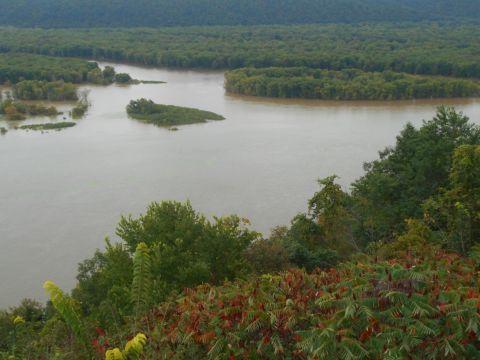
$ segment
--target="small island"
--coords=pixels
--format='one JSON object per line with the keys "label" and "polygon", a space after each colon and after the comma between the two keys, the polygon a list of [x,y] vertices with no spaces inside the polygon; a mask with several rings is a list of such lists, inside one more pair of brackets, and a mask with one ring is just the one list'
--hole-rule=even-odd
{"label": "small island", "polygon": [[204,123],[210,120],[222,120],[226,119],[222,116],[212,112],[191,108],[175,106],[171,105],[157,104],[150,100],[149,100],[143,98],[138,100],[132,100],[127,107],[127,112],[129,116],[135,119],[159,126],[174,126],[198,123]]}
{"label": "small island", "polygon": [[29,116],[42,116],[55,117],[61,114],[54,106],[47,106],[36,104],[30,104],[18,101],[8,99],[0,102],[0,115],[4,115],[7,120],[14,121],[18,121],[25,120]]}
{"label": "small island", "polygon": [[60,122],[56,123],[50,123],[38,124],[24,125],[19,127],[19,129],[24,130],[33,130],[37,131],[54,130],[60,130],[66,128],[72,127],[76,125],[76,123],[72,122]]}

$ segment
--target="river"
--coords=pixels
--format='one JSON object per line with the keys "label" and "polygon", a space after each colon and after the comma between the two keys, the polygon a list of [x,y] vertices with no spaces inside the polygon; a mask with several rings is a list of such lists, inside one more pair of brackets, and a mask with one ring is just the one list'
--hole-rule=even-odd
{"label": "river", "polygon": [[[137,79],[166,81],[166,84],[146,84],[127,86],[88,86],[91,106],[87,115],[76,127],[57,132],[42,133],[11,130],[0,139],[0,308],[16,304],[23,297],[44,299],[42,285],[45,279],[52,279],[65,289],[72,289],[78,262],[92,255],[96,248],[103,248],[105,235],[115,238],[115,227],[121,214],[141,214],[150,202],[162,200],[191,200],[193,207],[207,215],[225,215],[233,213],[249,218],[253,228],[267,234],[271,227],[288,223],[295,214],[306,210],[307,199],[317,190],[316,179],[337,173],[344,188],[363,173],[362,164],[376,158],[379,150],[394,143],[395,137],[408,121],[420,126],[422,119],[432,118],[438,105],[445,103],[454,105],[480,123],[480,99],[432,101],[372,102],[336,102],[264,99],[230,96],[223,91],[223,73],[165,70],[113,64],[119,72],[127,72]],[[200,108],[224,115],[227,120],[186,126],[175,132],[129,119],[124,111],[128,101],[145,97],[160,103]],[[0,127],[10,125],[0,121]],[[30,122],[44,122],[43,118]]]}

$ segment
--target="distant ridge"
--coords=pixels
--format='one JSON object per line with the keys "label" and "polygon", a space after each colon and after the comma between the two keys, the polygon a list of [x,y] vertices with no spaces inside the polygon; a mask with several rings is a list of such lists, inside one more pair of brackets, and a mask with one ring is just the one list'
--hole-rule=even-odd
{"label": "distant ridge", "polygon": [[145,27],[211,25],[241,25],[331,23],[388,22],[435,20],[478,19],[480,15],[480,0],[319,0],[134,0],[0,0],[0,26],[59,28],[86,27]]}

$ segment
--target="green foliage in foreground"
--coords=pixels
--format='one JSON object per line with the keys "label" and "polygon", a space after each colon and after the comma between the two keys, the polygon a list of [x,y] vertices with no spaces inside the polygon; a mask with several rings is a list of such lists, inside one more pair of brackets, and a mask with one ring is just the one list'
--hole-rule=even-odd
{"label": "green foliage in foreground", "polygon": [[[140,331],[140,345],[138,349],[147,359],[278,359],[341,358],[356,360],[365,359],[472,359],[480,356],[480,322],[479,261],[478,257],[466,258],[454,253],[448,253],[431,244],[423,227],[412,222],[410,229],[393,243],[382,246],[373,256],[361,255],[334,268],[310,273],[295,269],[284,272],[225,283],[219,286],[204,284],[192,289],[185,289],[181,295],[152,307],[133,333]],[[56,288],[62,294],[52,298],[55,308],[75,334],[80,343],[72,347],[75,359],[100,359],[122,353],[119,349],[108,350],[114,344],[124,344],[126,334],[131,333],[132,322],[127,324],[128,331],[119,333],[118,327],[108,331],[98,327],[93,331],[91,320],[77,318],[76,303]],[[29,345],[30,353],[26,353],[25,359],[47,359],[39,349],[58,346],[59,338],[44,339],[51,330],[46,327],[42,308],[36,308],[37,316],[25,318],[26,322],[17,321],[14,315],[22,312],[20,307],[10,313],[0,314],[0,330],[10,328],[19,331],[18,354],[25,354],[22,350],[27,336],[34,340]],[[90,350],[81,347],[84,324],[90,324]],[[57,348],[58,359],[68,359],[67,348]],[[58,317],[47,315],[49,323],[62,323]],[[125,347],[125,354],[134,345],[129,342]],[[87,353],[95,349],[96,354]]]}
{"label": "green foliage in foreground", "polygon": [[354,221],[355,237],[363,244],[380,240],[389,241],[405,230],[405,219],[412,218],[423,218],[422,204],[431,197],[437,194],[440,189],[449,187],[451,183],[452,160],[454,156],[455,149],[463,145],[480,145],[480,126],[471,123],[468,117],[451,108],[441,107],[434,118],[428,121],[424,121],[423,125],[418,129],[408,123],[398,137],[395,146],[388,148],[381,152],[379,159],[365,165],[366,174],[352,184],[353,188],[350,209],[350,216]]}
{"label": "green foliage in foreground", "polygon": [[470,252],[480,242],[480,146],[462,145],[455,150],[452,161],[452,167],[449,176],[449,185],[441,189],[423,205],[425,222],[441,236],[444,246],[451,249],[465,254]]}
{"label": "green foliage in foreground", "polygon": [[320,25],[226,27],[200,27],[143,29],[59,29],[51,30],[0,28],[0,48],[2,52],[23,52],[59,56],[102,59],[148,65],[187,68],[212,68],[217,69],[249,67],[304,67],[337,70],[356,68],[372,72],[392,71],[417,74],[480,78],[480,28],[476,23],[428,23],[340,25],[336,24]]}
{"label": "green foliage in foreground", "polygon": [[197,123],[203,123],[209,120],[225,120],[223,116],[210,112],[197,109],[169,105],[157,104],[150,100],[144,99],[132,100],[127,107],[127,112],[130,117],[160,126],[183,125]]}
{"label": "green foliage in foreground", "polygon": [[354,69],[345,69],[340,71],[318,70],[306,68],[246,68],[227,72],[225,76],[225,89],[232,93],[247,95],[287,98],[300,98],[338,100],[393,100],[427,98],[468,97],[480,95],[480,82],[445,78],[423,77],[388,71],[383,73],[365,72]]}
{"label": "green foliage in foreground", "polygon": [[59,122],[55,123],[35,124],[27,125],[23,125],[19,127],[19,129],[26,130],[35,130],[39,131],[48,130],[60,130],[62,129],[71,127],[76,126],[76,123],[72,122]]}
{"label": "green foliage in foreground", "polygon": [[266,275],[256,279],[225,284],[219,287],[204,285],[188,290],[176,301],[164,303],[154,310],[146,321],[153,329],[146,333],[152,340],[146,354],[159,359],[402,359],[471,359],[480,357],[479,274],[474,262],[439,250],[420,242],[407,253],[398,252],[395,260],[388,261],[365,257],[343,264],[335,269],[308,274],[302,271],[294,270],[276,275]]}
{"label": "green foliage in foreground", "polygon": [[[260,235],[246,227],[248,223],[235,216],[216,218],[210,221],[192,209],[189,203],[164,202],[151,204],[145,214],[136,219],[129,217],[122,217],[117,229],[117,235],[122,239],[122,243],[113,245],[107,242],[106,250],[102,252],[98,251],[93,258],[85,261],[79,266],[78,284],[72,295],[82,304],[84,313],[98,320],[102,326],[108,329],[116,328],[124,324],[124,317],[143,312],[147,306],[159,302],[171,294],[180,291],[185,287],[189,287],[206,282],[218,284],[227,279],[231,280],[249,274],[250,270],[248,262],[242,254],[252,242],[259,239]],[[145,283],[151,284],[146,295]],[[145,274],[145,269],[151,269],[151,274]],[[148,250],[143,247],[137,247],[144,243]],[[134,281],[133,274],[138,275]]]}
{"label": "green foliage in foreground", "polygon": [[139,333],[125,345],[125,349],[121,352],[119,348],[115,348],[111,350],[107,350],[105,354],[105,360],[134,360],[138,359],[143,358],[142,356],[147,339],[145,335],[141,333]]}
{"label": "green foliage in foreground", "polygon": [[87,339],[84,327],[81,319],[76,308],[78,306],[71,297],[63,293],[63,292],[56,284],[51,281],[46,281],[43,286],[49,296],[51,302],[55,308],[72,330],[76,337],[85,345],[87,352],[90,352],[90,345]]}

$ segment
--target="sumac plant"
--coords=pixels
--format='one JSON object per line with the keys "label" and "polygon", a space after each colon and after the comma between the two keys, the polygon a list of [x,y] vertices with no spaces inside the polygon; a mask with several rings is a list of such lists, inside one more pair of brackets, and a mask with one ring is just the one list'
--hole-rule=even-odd
{"label": "sumac plant", "polygon": [[183,296],[175,301],[164,303],[149,315],[144,324],[150,342],[148,351],[158,359],[409,359],[469,359],[480,358],[479,322],[480,318],[479,274],[473,262],[457,255],[433,249],[431,254],[413,255],[408,252],[399,259],[391,261],[379,261],[374,258],[365,258],[342,265],[336,269],[308,274],[300,270],[293,270],[277,275],[267,275],[256,279],[231,282],[217,287],[206,285],[184,291]]}

